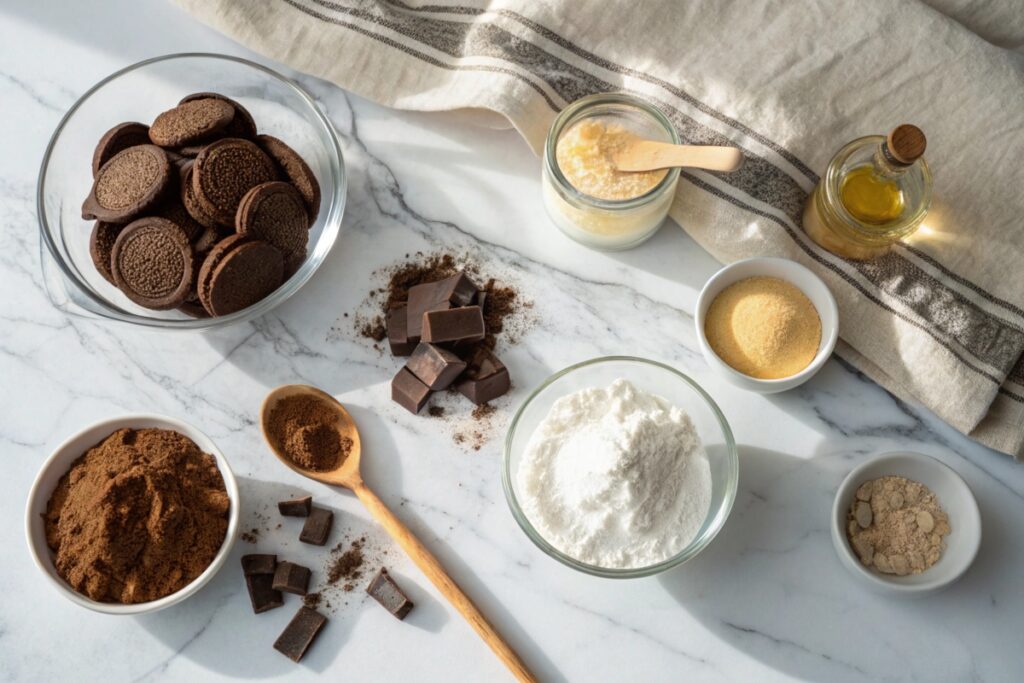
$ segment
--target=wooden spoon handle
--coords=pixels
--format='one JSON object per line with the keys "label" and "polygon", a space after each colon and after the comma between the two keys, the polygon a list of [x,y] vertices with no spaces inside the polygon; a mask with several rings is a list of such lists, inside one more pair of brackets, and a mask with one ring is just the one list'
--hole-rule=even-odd
{"label": "wooden spoon handle", "polygon": [[435,557],[390,510],[365,483],[361,482],[352,489],[371,514],[397,542],[433,584],[463,616],[519,681],[534,683],[538,680],[531,674],[518,656],[487,621],[476,606],[447,573]]}
{"label": "wooden spoon handle", "polygon": [[631,144],[615,155],[614,160],[617,169],[621,171],[645,171],[676,167],[686,167],[728,172],[734,171],[742,165],[743,157],[742,151],[736,147],[715,146],[677,145],[645,140]]}

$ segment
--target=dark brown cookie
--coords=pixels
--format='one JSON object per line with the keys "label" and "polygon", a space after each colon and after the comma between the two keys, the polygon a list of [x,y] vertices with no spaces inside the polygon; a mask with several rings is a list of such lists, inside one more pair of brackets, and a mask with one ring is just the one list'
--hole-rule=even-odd
{"label": "dark brown cookie", "polygon": [[167,156],[161,148],[154,145],[147,144],[130,147],[118,153],[100,168],[91,190],[82,207],[82,218],[121,224],[126,223],[156,205],[172,180],[171,166]]}
{"label": "dark brown cookie", "polygon": [[194,249],[197,255],[204,258],[221,239],[225,238],[219,231],[214,228],[204,228],[203,232],[198,236],[194,243]]}
{"label": "dark brown cookie", "polygon": [[199,319],[203,319],[211,317],[202,304],[197,301],[195,302],[186,301],[178,307],[178,310],[193,318]]}
{"label": "dark brown cookie", "polygon": [[182,229],[168,220],[156,217],[146,217],[129,224],[116,239],[112,254],[112,273],[116,284],[135,303],[151,309],[164,310],[178,307],[185,301],[193,282],[194,256],[192,247]]}
{"label": "dark brown cookie", "polygon": [[194,219],[184,206],[179,196],[173,193],[168,195],[165,199],[152,210],[151,215],[167,219],[179,226],[185,233],[189,241],[195,243],[200,236],[207,228]]}
{"label": "dark brown cookie", "polygon": [[285,272],[284,279],[287,280],[291,278],[298,270],[305,261],[307,257],[307,252],[305,248],[300,251],[294,252],[287,257],[285,261]]}
{"label": "dark brown cookie", "polygon": [[284,257],[280,251],[266,242],[251,239],[243,235],[231,235],[217,244],[204,261],[198,277],[198,295],[205,309],[213,316],[226,315],[243,309],[261,300],[277,288],[284,280]]}
{"label": "dark brown cookie", "polygon": [[188,95],[180,100],[179,105],[191,101],[209,98],[221,100],[231,104],[235,111],[234,117],[224,130],[224,136],[251,139],[256,137],[257,131],[255,121],[247,109],[237,102],[219,93],[207,92],[201,92]]}
{"label": "dark brown cookie", "polygon": [[208,140],[222,132],[234,118],[235,110],[232,105],[220,99],[207,98],[189,101],[158,115],[149,129],[149,136],[152,142],[163,147],[176,148]]}
{"label": "dark brown cookie", "polygon": [[174,151],[179,155],[186,158],[193,159],[198,156],[198,155],[206,145],[202,144],[197,144],[195,145],[188,145],[176,148]]}
{"label": "dark brown cookie", "polygon": [[117,238],[124,226],[108,223],[101,221],[96,221],[90,238],[89,247],[90,254],[97,270],[105,279],[116,286],[111,270],[111,255]]}
{"label": "dark brown cookie", "polygon": [[182,204],[191,217],[207,229],[214,230],[218,225],[217,221],[209,214],[205,210],[195,196],[192,175],[194,163],[187,166],[183,171],[181,175],[180,197]]}
{"label": "dark brown cookie", "polygon": [[267,242],[281,250],[287,260],[295,252],[304,252],[307,244],[309,235],[307,214],[304,201],[294,186],[287,182],[275,181],[255,186],[245,195],[240,203],[236,216],[235,228],[237,233],[247,235]]}
{"label": "dark brown cookie", "polygon": [[315,175],[299,154],[279,139],[268,135],[260,135],[255,139],[262,149],[280,166],[288,180],[294,185],[305,201],[308,215],[309,225],[315,223],[320,207],[321,196],[320,187]]}
{"label": "dark brown cookie", "polygon": [[144,124],[136,122],[127,122],[116,125],[106,132],[101,138],[95,149],[92,160],[92,174],[94,179],[102,166],[120,151],[137,145],[150,144],[150,140],[148,135],[149,127]]}
{"label": "dark brown cookie", "polygon": [[254,186],[278,179],[273,161],[258,147],[252,142],[238,138],[225,138],[208,145],[197,157],[192,168],[192,184],[195,198],[205,212],[223,226],[233,228],[237,209],[242,197]]}

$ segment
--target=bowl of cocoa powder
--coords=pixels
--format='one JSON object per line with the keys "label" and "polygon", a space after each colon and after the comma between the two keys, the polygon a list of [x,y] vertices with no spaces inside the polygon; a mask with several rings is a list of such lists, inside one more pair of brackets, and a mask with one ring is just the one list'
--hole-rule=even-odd
{"label": "bowl of cocoa powder", "polygon": [[158,415],[128,415],[95,423],[63,441],[43,464],[30,491],[26,513],[26,532],[30,553],[46,579],[72,602],[98,612],[124,615],[154,612],[182,601],[198,592],[225,563],[237,534],[240,508],[237,484],[227,460],[212,441],[198,429],[182,421]]}

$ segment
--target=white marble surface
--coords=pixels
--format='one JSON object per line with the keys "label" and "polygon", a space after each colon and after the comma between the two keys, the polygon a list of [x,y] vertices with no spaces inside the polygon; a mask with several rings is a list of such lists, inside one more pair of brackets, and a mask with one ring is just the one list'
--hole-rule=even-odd
{"label": "white marble surface", "polygon": [[[917,406],[898,403],[869,381],[834,360],[806,387],[771,399],[731,389],[709,371],[696,349],[690,316],[698,289],[717,265],[673,225],[636,251],[614,256],[587,251],[557,234],[542,213],[536,160],[513,132],[476,130],[447,115],[391,112],[311,78],[299,77],[327,111],[343,138],[351,179],[342,238],[326,264],[297,296],[265,318],[218,336],[160,335],[68,317],[53,309],[41,288],[34,196],[37,166],[52,128],[79,94],[105,74],[144,57],[184,50],[247,52],[163,3],[146,2],[65,3],[21,0],[0,7],[0,100],[3,104],[0,200],[4,218],[0,239],[0,443],[8,469],[0,485],[0,539],[5,547],[0,615],[0,680],[191,680],[276,677],[345,680],[503,680],[505,671],[413,566],[375,529],[352,496],[301,480],[281,467],[265,449],[253,419],[267,388],[292,380],[316,383],[349,405],[365,433],[366,478],[430,546],[544,681],[791,680],[1013,681],[1024,676],[1021,621],[1024,610],[1024,473],[1008,458],[975,445]],[[456,446],[451,433],[464,425],[406,415],[389,402],[387,383],[397,364],[354,335],[347,318],[364,296],[369,272],[415,250],[464,249],[512,278],[536,304],[536,325],[505,355],[518,386],[500,410],[506,417],[532,386],[558,367],[600,354],[628,352],[669,362],[696,377],[721,404],[742,446],[739,497],[725,530],[706,552],[684,567],[657,578],[618,583],[579,575],[544,556],[522,535],[508,511],[500,487],[500,425],[478,453]],[[339,510],[339,528],[368,532],[419,606],[402,624],[357,592],[336,613],[309,656],[296,666],[269,647],[297,604],[254,617],[249,608],[236,558],[254,546],[239,543],[227,568],[197,596],[176,608],[142,618],[107,617],[77,608],[44,583],[25,550],[22,521],[26,493],[42,460],[63,437],[102,417],[129,411],[160,412],[192,421],[218,441],[240,477],[246,520],[285,493],[307,490]],[[967,576],[943,594],[913,602],[866,594],[845,574],[830,546],[827,523],[833,491],[845,473],[869,453],[909,447],[938,457],[963,475],[978,496],[984,522],[983,549]],[[256,548],[316,561],[287,525],[263,537]]]}

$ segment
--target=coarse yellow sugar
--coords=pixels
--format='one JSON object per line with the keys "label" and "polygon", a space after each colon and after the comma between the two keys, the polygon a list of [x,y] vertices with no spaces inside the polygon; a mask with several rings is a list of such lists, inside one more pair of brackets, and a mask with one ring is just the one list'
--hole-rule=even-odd
{"label": "coarse yellow sugar", "polygon": [[656,187],[668,173],[666,169],[638,172],[618,171],[613,160],[616,153],[640,138],[621,124],[594,119],[585,119],[575,124],[559,138],[556,149],[556,159],[559,167],[565,177],[578,191],[595,198],[606,200],[627,200],[642,196]]}
{"label": "coarse yellow sugar", "polygon": [[705,322],[705,335],[710,346],[721,360],[739,372],[757,379],[779,379],[795,375],[807,367],[817,354],[821,338],[821,320],[813,304],[801,290],[789,282],[778,278],[760,276],[741,280],[729,286],[715,297],[708,309]]}

